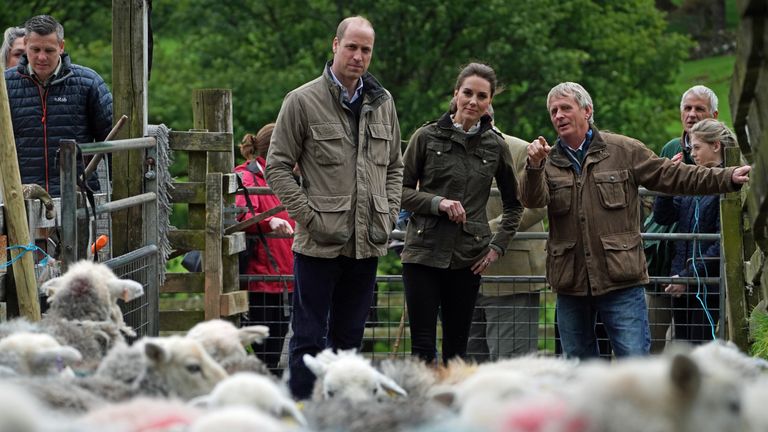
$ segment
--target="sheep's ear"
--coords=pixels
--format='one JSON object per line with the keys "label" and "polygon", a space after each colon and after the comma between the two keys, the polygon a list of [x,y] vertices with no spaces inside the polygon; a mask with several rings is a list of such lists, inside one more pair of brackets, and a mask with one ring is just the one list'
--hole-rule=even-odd
{"label": "sheep's ear", "polygon": [[308,354],[304,354],[304,356],[302,357],[305,364],[317,377],[324,375],[326,371],[325,365],[316,358]]}
{"label": "sheep's ear", "polygon": [[148,359],[156,364],[161,364],[167,362],[169,355],[166,350],[163,346],[155,342],[151,341],[147,341],[145,344],[144,349],[146,355]]}
{"label": "sheep's ear", "polygon": [[697,364],[689,357],[685,355],[675,355],[672,360],[670,371],[670,379],[673,387],[683,400],[690,401],[694,399],[698,393],[700,389],[702,379],[700,370]]}
{"label": "sheep's ear", "polygon": [[377,372],[379,381],[383,389],[387,391],[390,395],[393,393],[407,398],[407,392],[401,387],[393,380],[387,376]]}
{"label": "sheep's ear", "polygon": [[144,292],[143,286],[139,283],[128,279],[112,279],[107,284],[110,294],[114,299],[121,298],[126,302],[142,296]]}
{"label": "sheep's ear", "polygon": [[238,334],[240,342],[244,346],[250,345],[255,342],[261,345],[269,335],[269,327],[262,325],[254,325],[241,328],[238,330]]}
{"label": "sheep's ear", "polygon": [[276,414],[281,418],[291,418],[303,427],[307,427],[308,424],[305,418],[294,403],[287,403],[282,405],[278,408],[279,412]]}
{"label": "sheep's ear", "polygon": [[451,407],[454,403],[456,398],[456,394],[451,386],[440,386],[442,387],[433,389],[430,393],[430,397],[434,400],[442,404],[447,407]]}
{"label": "sheep's ear", "polygon": [[50,303],[52,299],[55,295],[57,291],[61,286],[62,282],[62,275],[51,279],[42,284],[39,288],[39,292],[47,296],[48,298],[48,302]]}
{"label": "sheep's ear", "polygon": [[82,360],[82,354],[76,349],[69,346],[61,346],[59,347],[55,347],[42,350],[34,355],[33,359],[33,363],[35,366],[39,366],[62,361],[63,365],[70,366]]}

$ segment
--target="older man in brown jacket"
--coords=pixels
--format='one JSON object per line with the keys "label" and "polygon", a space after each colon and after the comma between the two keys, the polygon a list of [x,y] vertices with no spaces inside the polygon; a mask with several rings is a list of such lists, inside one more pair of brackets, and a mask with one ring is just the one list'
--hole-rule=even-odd
{"label": "older man in brown jacket", "polygon": [[668,159],[658,157],[641,142],[625,136],[599,131],[594,125],[592,100],[588,92],[578,83],[566,82],[554,86],[547,98],[547,107],[558,138],[551,148],[542,136],[528,145],[528,165],[521,179],[521,200],[526,207],[547,207],[550,233],[547,245],[547,279],[557,296],[557,317],[564,353],[570,357],[587,358],[599,355],[594,329],[596,313],[601,315],[616,357],[648,354],[650,344],[647,313],[643,287],[649,281],[640,231],[638,186],[670,194],[713,194],[733,191],[748,180],[749,166],[734,168],[709,168],[675,163]]}

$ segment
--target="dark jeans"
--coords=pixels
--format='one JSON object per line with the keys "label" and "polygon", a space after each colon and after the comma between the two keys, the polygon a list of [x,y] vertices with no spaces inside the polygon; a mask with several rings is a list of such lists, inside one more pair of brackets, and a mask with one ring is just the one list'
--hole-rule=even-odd
{"label": "dark jeans", "polygon": [[373,296],[378,258],[355,259],[341,256],[334,258],[320,258],[294,253],[294,272],[295,278],[293,302],[293,313],[291,322],[294,334],[289,343],[289,369],[290,373],[289,386],[295,399],[305,399],[310,398],[316,377],[304,364],[303,359],[304,354],[315,355],[326,348],[341,349],[359,349],[361,345],[366,321]]}
{"label": "dark jeans", "polygon": [[[249,292],[249,310],[247,319],[242,322],[243,326],[256,325],[266,325],[269,329],[269,336],[262,345],[254,342],[251,346],[256,356],[262,360],[270,370],[277,373],[277,369],[282,349],[284,338],[288,330],[290,316],[285,313],[286,311],[282,293]],[[291,293],[287,299],[290,303]]]}
{"label": "dark jeans", "polygon": [[459,269],[442,269],[416,264],[403,264],[403,277],[412,341],[412,354],[431,364],[435,362],[436,357],[437,319],[439,310],[442,324],[442,359],[444,364],[454,357],[466,358],[467,345],[475,301],[480,285],[480,275],[474,275],[469,268]]}
{"label": "dark jeans", "polygon": [[577,296],[557,294],[557,319],[563,351],[567,357],[584,359],[600,356],[595,331],[596,320],[598,312],[602,319],[616,357],[622,357],[649,354],[650,344],[650,335],[644,287],[638,286],[614,291],[598,296]]}

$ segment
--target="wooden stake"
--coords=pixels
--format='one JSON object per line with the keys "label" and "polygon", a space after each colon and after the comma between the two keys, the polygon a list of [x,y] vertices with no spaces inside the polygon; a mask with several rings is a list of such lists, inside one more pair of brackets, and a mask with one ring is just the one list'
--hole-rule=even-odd
{"label": "wooden stake", "polygon": [[[22,189],[8,96],[4,76],[0,75],[0,176],[3,180],[2,185],[8,232],[8,241],[10,246],[18,245],[25,246],[31,243],[30,235]],[[10,249],[11,260],[21,257],[13,263],[14,278],[18,299],[20,315],[34,322],[40,320],[40,310],[34,266],[34,252],[29,252],[22,249]]]}

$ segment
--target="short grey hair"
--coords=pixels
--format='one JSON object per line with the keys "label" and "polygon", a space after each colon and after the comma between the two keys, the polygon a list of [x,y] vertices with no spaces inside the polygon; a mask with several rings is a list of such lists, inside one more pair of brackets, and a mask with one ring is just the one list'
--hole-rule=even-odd
{"label": "short grey hair", "polygon": [[42,36],[46,36],[52,33],[56,33],[58,42],[61,43],[64,39],[64,28],[56,19],[49,15],[39,15],[31,18],[26,21],[25,26],[26,33],[28,35],[34,32]]}
{"label": "short grey hair", "polygon": [[9,59],[11,48],[16,40],[16,39],[25,37],[26,32],[23,27],[17,27],[13,26],[15,27],[10,27],[5,30],[3,40],[2,46],[0,48],[0,60],[2,65],[2,69],[5,69]]}
{"label": "short grey hair", "polygon": [[680,111],[682,112],[684,108],[684,104],[685,98],[689,95],[705,98],[709,101],[710,109],[710,113],[713,117],[718,110],[718,98],[713,90],[703,85],[697,85],[690,88],[682,94],[680,105]]}
{"label": "short grey hair", "polygon": [[552,98],[557,97],[573,97],[577,103],[581,108],[586,110],[587,107],[591,107],[592,111],[588,120],[590,124],[594,124],[594,106],[591,97],[584,87],[577,83],[573,82],[562,82],[551,89],[547,97],[547,110],[549,110],[549,103]]}

